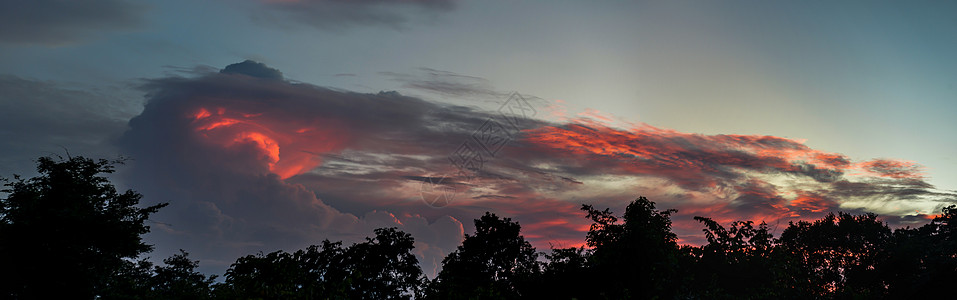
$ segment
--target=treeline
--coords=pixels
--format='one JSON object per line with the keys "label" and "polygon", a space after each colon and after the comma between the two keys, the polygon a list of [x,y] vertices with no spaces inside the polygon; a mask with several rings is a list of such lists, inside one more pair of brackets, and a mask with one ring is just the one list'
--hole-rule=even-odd
{"label": "treeline", "polygon": [[373,237],[351,245],[328,241],[292,253],[280,251],[237,258],[221,279],[196,272],[198,261],[191,260],[185,251],[164,260],[160,266],[138,258],[152,250],[139,237],[149,229],[143,223],[164,204],[143,208],[137,205],[141,195],[131,191],[119,194],[100,173],[111,173],[114,162],[77,157],[66,160],[39,159],[39,178],[8,180],[0,210],[0,299],[532,299],[898,299],[906,297],[955,297],[949,286],[957,281],[957,205],[943,209],[943,213],[921,227],[892,230],[875,215],[830,214],[818,220],[791,223],[775,238],[766,224],[742,221],[724,226],[708,218],[694,217],[701,223],[708,243],[701,246],[681,246],[671,228],[671,216],[676,210],[661,210],[643,196],[628,205],[623,215],[585,205],[581,207],[592,224],[585,238],[588,248],[568,248],[539,252],[521,236],[519,223],[488,213],[475,220],[475,234],[466,234],[463,243],[442,261],[442,269],[433,280],[424,276],[413,253],[414,237],[395,228],[376,229]]}

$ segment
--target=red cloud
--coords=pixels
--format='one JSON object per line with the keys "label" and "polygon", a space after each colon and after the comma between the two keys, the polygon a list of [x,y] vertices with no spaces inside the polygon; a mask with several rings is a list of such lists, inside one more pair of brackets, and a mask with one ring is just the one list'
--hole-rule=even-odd
{"label": "red cloud", "polygon": [[897,197],[902,200],[917,197],[935,197],[931,187],[922,181],[921,167],[913,162],[890,160],[877,160],[855,163],[844,155],[817,150],[804,145],[804,141],[771,136],[747,135],[709,135],[680,132],[642,124],[626,130],[615,128],[599,122],[585,119],[558,126],[548,126],[526,131],[525,140],[537,154],[522,154],[536,162],[559,166],[559,175],[568,177],[609,175],[660,178],[665,186],[650,195],[647,190],[635,192],[652,197],[663,208],[676,208],[680,211],[674,217],[675,230],[683,241],[693,243],[700,240],[695,233],[700,231],[700,225],[691,221],[691,217],[697,215],[711,218],[723,224],[739,220],[765,221],[771,224],[803,218],[814,218],[840,207],[840,202],[853,199],[870,201],[882,197]]}
{"label": "red cloud", "polygon": [[[725,224],[738,220],[766,221],[771,224],[795,218],[812,218],[838,206],[837,201],[851,198],[869,200],[879,197],[939,199],[950,196],[921,181],[911,163],[880,160],[854,164],[843,155],[810,149],[801,141],[772,136],[691,134],[643,125],[625,131],[592,120],[560,125],[534,119],[523,123],[525,137],[516,137],[468,181],[453,177],[455,185],[463,190],[450,205],[434,210],[421,201],[421,183],[452,168],[448,156],[480,126],[498,114],[433,103],[392,92],[365,94],[338,91],[283,80],[279,71],[254,63],[246,63],[198,78],[167,78],[150,81],[151,99],[143,113],[129,122],[131,131],[123,137],[123,147],[137,157],[137,181],[154,188],[146,193],[182,203],[169,217],[198,233],[195,238],[213,249],[229,243],[272,243],[311,242],[320,235],[333,237],[366,235],[371,224],[423,229],[414,233],[424,262],[438,264],[441,257],[461,241],[463,220],[474,218],[488,210],[521,222],[524,235],[538,248],[581,246],[590,223],[579,209],[582,202],[623,213],[625,203],[642,194],[657,202],[660,209],[678,208],[673,227],[683,243],[701,242],[701,225],[690,218],[698,214]],[[854,181],[844,177],[851,168],[877,174]],[[595,183],[610,178],[615,185]]]}
{"label": "red cloud", "polygon": [[818,194],[814,193],[801,192],[798,197],[790,202],[790,205],[797,209],[817,213],[829,211],[837,207],[835,203]]}
{"label": "red cloud", "polygon": [[643,125],[630,130],[615,129],[595,122],[587,122],[587,126],[579,123],[574,123],[559,127],[552,126],[529,131],[527,141],[540,147],[543,151],[562,156],[573,155],[589,160],[600,160],[613,161],[612,170],[625,174],[642,174],[666,177],[689,189],[713,188],[724,179],[730,179],[748,171],[767,173],[774,172],[805,175],[819,181],[832,181],[852,165],[843,155],[814,150],[795,140],[771,136],[733,135],[708,135],[685,133]]}
{"label": "red cloud", "polygon": [[570,124],[564,127],[547,127],[531,131],[527,140],[537,144],[560,150],[581,154],[595,154],[607,157],[632,158],[639,160],[653,160],[665,167],[673,167],[710,171],[715,163],[725,165],[745,167],[771,167],[776,169],[798,171],[794,163],[803,162],[825,169],[839,169],[848,167],[848,162],[842,155],[822,152],[808,148],[799,141],[771,136],[729,135],[706,135],[685,133],[644,125],[628,131],[616,129],[592,122],[589,126],[578,124]]}
{"label": "red cloud", "polygon": [[859,168],[882,177],[901,179],[909,178],[910,179],[920,179],[924,177],[923,168],[922,166],[913,162],[905,161],[881,159],[877,159],[860,163]]}
{"label": "red cloud", "polygon": [[336,122],[329,120],[317,120],[291,117],[280,111],[271,111],[251,109],[238,100],[227,107],[215,107],[215,114],[210,112],[211,108],[201,107],[191,114],[193,119],[191,123],[197,133],[207,140],[227,148],[239,145],[252,145],[262,154],[260,159],[267,164],[269,170],[284,179],[303,173],[322,164],[318,154],[341,151],[345,146],[346,140],[339,126],[335,126]]}

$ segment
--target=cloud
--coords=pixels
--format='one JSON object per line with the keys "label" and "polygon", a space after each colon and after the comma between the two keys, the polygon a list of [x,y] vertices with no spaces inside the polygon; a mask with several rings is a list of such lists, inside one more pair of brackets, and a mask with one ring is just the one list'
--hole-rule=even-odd
{"label": "cloud", "polygon": [[479,96],[490,97],[501,97],[505,94],[494,91],[489,81],[483,78],[458,74],[453,72],[438,70],[427,68],[421,68],[420,71],[425,74],[410,74],[391,72],[380,72],[380,74],[390,77],[392,80],[403,83],[403,87],[415,89],[450,97],[474,97]]}
{"label": "cloud", "polygon": [[882,159],[877,159],[861,163],[861,168],[882,177],[897,178],[914,178],[916,179],[923,178],[923,167],[913,162],[905,161]]}
{"label": "cloud", "polygon": [[639,124],[629,129],[618,129],[590,119],[578,119],[559,126],[549,126],[529,131],[522,147],[528,151],[509,153],[518,156],[528,165],[554,166],[547,172],[581,181],[587,186],[594,184],[596,179],[611,175],[650,183],[636,183],[640,190],[635,193],[648,196],[664,208],[676,208],[680,210],[675,216],[676,229],[687,243],[699,240],[689,222],[693,215],[712,217],[723,223],[738,220],[777,222],[818,217],[827,212],[840,210],[854,212],[870,211],[882,214],[889,223],[899,225],[916,211],[938,211],[943,206],[957,203],[957,193],[939,190],[923,180],[922,167],[912,162],[882,159],[856,163],[844,155],[809,148],[800,141],[771,136],[725,135],[707,135],[686,133]]}
{"label": "cloud", "polygon": [[392,92],[369,94],[335,90],[283,80],[279,71],[253,61],[230,65],[217,73],[149,80],[143,86],[149,97],[144,112],[129,121],[129,129],[119,142],[121,149],[135,159],[129,172],[133,188],[143,193],[149,201],[172,203],[153,218],[159,223],[150,238],[159,246],[157,257],[180,248],[189,249],[219,273],[234,258],[257,251],[300,248],[326,239],[356,241],[371,234],[373,227],[396,227],[414,234],[424,270],[429,270],[460,242],[464,231],[459,220],[481,215],[476,210],[449,212],[431,209],[418,196],[417,185],[407,175],[448,168],[449,141],[466,140],[491,114],[462,107],[441,105]]}
{"label": "cloud", "polygon": [[138,26],[141,22],[146,9],[143,5],[123,0],[99,0],[81,1],[59,0],[13,0],[0,2],[0,43],[12,44],[55,45],[60,45],[78,42],[97,36],[104,31],[129,29]]}
{"label": "cloud", "polygon": [[811,213],[818,213],[835,210],[839,204],[824,196],[814,192],[801,192],[796,199],[792,200],[790,204],[795,209],[804,213],[810,212]]}
{"label": "cloud", "polygon": [[[632,130],[618,130],[593,121],[585,123],[573,122],[561,127],[545,127],[529,134],[528,142],[552,156],[566,156],[577,157],[578,164],[565,167],[571,173],[590,173],[592,169],[605,173],[641,175],[664,177],[686,189],[699,190],[715,188],[724,181],[741,179],[748,172],[789,174],[811,178],[818,181],[832,181],[843,172],[846,165],[842,160],[834,160],[835,154],[825,153],[811,149],[796,141],[770,136],[712,135],[689,134],[645,125],[638,126]],[[587,162],[588,166],[580,166],[581,162]]]}
{"label": "cloud", "polygon": [[254,19],[264,22],[282,26],[294,25],[303,25],[324,30],[342,30],[357,26],[383,26],[398,29],[402,28],[415,19],[420,20],[434,14],[451,10],[455,5],[454,0],[364,0],[360,1],[346,0],[261,0],[264,10],[254,15]]}
{"label": "cloud", "polygon": [[[589,118],[554,123],[523,115],[437,103],[393,92],[357,93],[284,80],[279,71],[251,60],[216,71],[193,73],[192,77],[168,77],[149,80],[144,86],[149,99],[144,111],[129,122],[130,129],[119,143],[124,152],[136,158],[130,179],[149,201],[173,203],[153,219],[172,226],[158,224],[150,238],[169,252],[184,247],[221,270],[236,257],[260,250],[295,249],[324,239],[356,241],[370,234],[373,228],[396,226],[413,234],[423,267],[429,274],[472,228],[470,220],[488,210],[521,222],[525,236],[538,248],[580,246],[589,225],[579,208],[582,203],[623,211],[625,204],[639,195],[649,196],[661,209],[677,208],[673,223],[682,243],[701,243],[700,225],[691,218],[702,215],[723,223],[739,220],[765,221],[771,224],[816,217],[835,210],[880,212],[893,224],[908,224],[956,200],[955,193],[934,189],[911,164],[897,160],[855,161],[846,156],[807,147],[802,141],[772,136],[692,134],[637,123],[624,130]],[[438,77],[471,78],[464,75],[435,71]],[[447,196],[442,203],[427,201],[437,195]],[[495,107],[512,108],[517,101]]]}
{"label": "cloud", "polygon": [[[65,146],[74,154],[124,154],[134,158],[118,175],[122,185],[144,193],[146,203],[168,202],[172,204],[153,217],[153,231],[147,239],[158,247],[154,257],[165,257],[183,247],[202,261],[205,272],[220,273],[237,257],[258,251],[293,250],[327,239],[357,242],[378,227],[399,227],[416,237],[416,253],[429,275],[472,228],[470,221],[488,210],[521,222],[525,236],[538,248],[581,246],[588,223],[579,207],[583,202],[622,213],[626,204],[641,194],[657,202],[660,209],[677,208],[673,227],[683,243],[702,243],[701,226],[691,218],[702,215],[723,223],[739,220],[766,221],[775,229],[792,220],[815,218],[832,211],[877,212],[892,226],[918,225],[957,200],[955,192],[940,190],[924,180],[922,167],[914,162],[889,159],[860,160],[806,146],[803,141],[772,136],[694,134],[640,124],[615,127],[588,117],[555,123],[507,111],[506,98],[497,98],[501,112],[432,102],[394,92],[356,93],[286,80],[280,71],[252,60],[222,68],[199,68],[189,72],[145,81],[146,106],[49,82],[0,75],[0,134],[3,138],[3,174],[32,167],[33,156]],[[449,194],[444,203],[427,202],[428,196]],[[472,77],[436,71],[437,76]]]}
{"label": "cloud", "polygon": [[115,157],[118,153],[117,149],[109,147],[113,140],[122,135],[127,120],[138,112],[138,108],[113,96],[69,87],[56,82],[40,81],[0,74],[0,150],[0,176],[10,176],[12,172],[24,175],[32,174],[35,166],[33,162],[38,156],[56,154],[65,156],[67,151],[74,155],[93,155],[103,157]]}
{"label": "cloud", "polygon": [[242,61],[244,62],[229,65],[220,71],[220,73],[227,74],[241,74],[253,77],[266,79],[283,80],[283,75],[279,70],[266,66],[265,64],[249,60]]}

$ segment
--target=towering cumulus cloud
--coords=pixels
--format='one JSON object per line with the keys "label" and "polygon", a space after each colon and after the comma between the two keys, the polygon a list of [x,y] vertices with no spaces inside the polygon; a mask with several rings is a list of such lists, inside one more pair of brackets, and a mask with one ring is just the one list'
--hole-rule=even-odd
{"label": "towering cumulus cloud", "polygon": [[387,207],[346,213],[329,206],[317,197],[315,191],[285,180],[321,166],[324,156],[337,154],[348,148],[387,153],[401,147],[427,147],[426,140],[411,133],[430,135],[423,120],[425,112],[440,109],[433,104],[393,93],[365,94],[335,91],[310,85],[285,82],[279,71],[251,61],[227,66],[222,72],[191,78],[165,78],[149,81],[146,85],[149,100],[143,113],[129,121],[130,128],[119,143],[133,158],[132,185],[147,196],[147,201],[172,203],[153,219],[159,223],[151,236],[160,247],[159,252],[187,247],[219,271],[234,258],[260,250],[295,249],[326,239],[352,241],[371,234],[373,228],[394,226],[411,233],[417,238],[417,249],[425,267],[429,269],[461,240],[463,227],[456,218],[439,215],[429,219],[407,211],[391,213]]}

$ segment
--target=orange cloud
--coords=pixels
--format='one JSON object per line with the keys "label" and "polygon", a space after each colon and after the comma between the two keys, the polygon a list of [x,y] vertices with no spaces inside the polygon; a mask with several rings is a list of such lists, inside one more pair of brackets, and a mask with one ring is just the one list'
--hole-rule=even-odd
{"label": "orange cloud", "polygon": [[824,212],[835,208],[835,204],[833,202],[829,201],[822,196],[817,194],[811,193],[807,193],[801,192],[798,197],[790,202],[790,205],[799,209],[808,211],[818,213]]}
{"label": "orange cloud", "polygon": [[801,141],[771,136],[731,135],[708,135],[685,133],[658,128],[643,124],[628,130],[617,129],[592,120],[558,126],[550,126],[528,131],[526,140],[542,150],[560,156],[574,156],[586,160],[602,160],[613,162],[605,172],[614,171],[624,174],[641,174],[668,178],[688,189],[715,188],[722,180],[740,176],[746,171],[787,173],[803,175],[824,182],[833,181],[852,165],[843,155],[818,151],[805,146]]}
{"label": "orange cloud", "polygon": [[271,172],[284,179],[306,172],[321,165],[319,154],[342,150],[345,142],[341,135],[329,130],[322,130],[314,120],[290,119],[278,113],[268,113],[264,111],[240,111],[246,109],[240,106],[236,110],[223,107],[214,108],[215,115],[203,106],[193,114],[192,127],[207,140],[227,148],[239,145],[252,145],[262,154],[261,159]]}
{"label": "orange cloud", "polygon": [[874,159],[876,160],[867,161],[860,163],[858,167],[859,168],[872,174],[883,177],[899,179],[920,179],[924,177],[923,166],[913,162],[896,160],[880,159]]}
{"label": "orange cloud", "polygon": [[[841,154],[812,149],[801,140],[772,136],[727,134],[713,135],[687,133],[640,124],[627,129],[616,128],[591,118],[525,131],[525,140],[534,153],[523,156],[542,165],[557,166],[555,175],[572,178],[586,176],[594,178],[612,175],[622,178],[654,177],[657,186],[637,185],[636,194],[646,195],[658,202],[660,207],[679,209],[674,219],[675,229],[682,241],[692,243],[699,240],[694,233],[700,231],[700,225],[690,221],[694,215],[709,217],[722,224],[740,220],[764,221],[773,224],[799,219],[815,218],[838,209],[841,202],[855,200],[859,203],[881,199],[885,201],[902,201],[924,197],[937,199],[951,194],[933,192],[933,187],[923,182],[922,167],[914,162],[881,159],[857,163]],[[868,208],[851,208],[850,211],[866,211]]]}
{"label": "orange cloud", "polygon": [[531,131],[527,140],[533,143],[551,148],[578,154],[595,154],[608,157],[654,160],[670,167],[675,167],[706,170],[708,166],[692,158],[709,158],[708,162],[746,167],[752,166],[771,167],[783,170],[798,170],[794,165],[800,162],[827,169],[843,169],[849,165],[843,155],[822,152],[808,148],[800,141],[771,136],[733,135],[706,135],[685,133],[643,125],[627,130],[615,129],[596,122],[588,122],[587,126],[580,123],[572,123],[562,127],[546,127]]}

